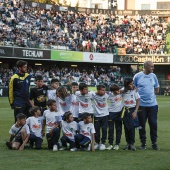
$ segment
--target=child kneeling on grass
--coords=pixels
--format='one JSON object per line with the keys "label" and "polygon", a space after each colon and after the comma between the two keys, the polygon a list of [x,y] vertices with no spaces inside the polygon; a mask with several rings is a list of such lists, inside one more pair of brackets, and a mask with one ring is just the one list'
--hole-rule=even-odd
{"label": "child kneeling on grass", "polygon": [[70,146],[70,151],[75,151],[78,149],[75,146],[75,141],[74,136],[76,135],[78,128],[78,124],[74,121],[73,121],[74,119],[73,114],[69,111],[70,112],[66,112],[63,116],[63,121],[61,122],[61,126],[63,134],[63,135],[60,140],[61,140],[62,145],[63,147],[59,150],[66,150],[67,148],[67,142]]}
{"label": "child kneeling on grass", "polygon": [[48,99],[47,105],[49,108],[49,109],[44,111],[43,118],[43,122],[42,131],[43,137],[45,134],[45,125],[46,127],[46,136],[48,144],[48,149],[53,149],[53,151],[58,151],[58,141],[60,137],[60,123],[62,119],[61,115],[57,110],[57,108],[56,101],[52,99],[50,99],[49,101]]}
{"label": "child kneeling on grass", "polygon": [[29,139],[30,143],[30,148],[31,150],[34,146],[34,142],[35,144],[35,149],[37,149],[38,150],[43,148],[41,146],[43,141],[42,132],[42,118],[38,116],[41,116],[41,111],[39,107],[37,106],[35,106],[30,109],[30,115],[34,115],[30,117],[26,120],[28,127],[29,125],[30,131],[30,135]]}
{"label": "child kneeling on grass", "polygon": [[[26,115],[25,115],[22,113],[21,113],[17,115],[16,119],[17,119],[16,123],[12,126],[9,132],[10,134],[10,143],[12,147],[11,149],[16,150],[23,150],[29,139],[30,133],[30,131],[28,125],[26,123]],[[12,144],[12,142],[14,138],[14,142]]]}
{"label": "child kneeling on grass", "polygon": [[80,146],[82,150],[90,151],[91,148],[92,151],[96,151],[94,149],[94,135],[95,131],[94,126],[92,123],[92,119],[90,114],[88,113],[84,113],[83,116],[83,121],[80,121],[79,124],[79,132],[80,134],[75,135],[75,140],[76,148],[80,149]]}

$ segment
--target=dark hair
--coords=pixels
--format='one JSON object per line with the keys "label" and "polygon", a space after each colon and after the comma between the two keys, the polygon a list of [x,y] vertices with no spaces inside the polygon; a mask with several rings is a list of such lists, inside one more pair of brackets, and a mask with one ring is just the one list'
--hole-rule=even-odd
{"label": "dark hair", "polygon": [[68,95],[67,90],[64,86],[60,86],[57,90],[57,94],[58,92],[60,96],[58,96],[62,99],[65,99],[67,96]]}
{"label": "dark hair", "polygon": [[28,64],[27,63],[27,62],[23,60],[18,60],[16,64],[17,69],[18,68],[21,67]]}
{"label": "dark hair", "polygon": [[43,80],[43,77],[40,75],[36,76],[35,79],[36,81],[41,80]]}
{"label": "dark hair", "polygon": [[90,114],[85,112],[84,114],[83,112],[83,118],[82,116],[83,120],[89,118],[87,117],[92,116]]}
{"label": "dark hair", "polygon": [[71,86],[78,86],[78,83],[76,82],[72,82]]}
{"label": "dark hair", "polygon": [[52,79],[51,82],[51,84],[57,82],[59,83],[60,81],[57,79]]}
{"label": "dark hair", "polygon": [[34,113],[36,112],[41,109],[37,106],[35,106],[33,107],[29,110],[29,113],[32,115],[36,114]]}
{"label": "dark hair", "polygon": [[67,112],[65,112],[63,116],[63,120],[65,121],[69,119],[70,115],[71,115],[73,114],[69,111]]}
{"label": "dark hair", "polygon": [[102,85],[97,85],[97,90],[101,90],[102,88],[106,88],[105,85],[104,85],[100,84]]}
{"label": "dark hair", "polygon": [[110,91],[112,92],[117,91],[121,88],[116,84],[112,84],[110,87]]}
{"label": "dark hair", "polygon": [[126,89],[124,89],[126,92],[129,88],[129,84],[134,81],[133,80],[132,78],[125,78],[124,81],[124,88]]}
{"label": "dark hair", "polygon": [[56,101],[52,99],[49,99],[47,102],[47,106],[50,107],[48,106],[52,106],[53,103],[56,103]]}
{"label": "dark hair", "polygon": [[83,90],[83,89],[88,87],[86,83],[80,83],[79,86],[79,90]]}
{"label": "dark hair", "polygon": [[17,121],[18,120],[26,119],[26,115],[22,113],[19,113],[16,117]]}

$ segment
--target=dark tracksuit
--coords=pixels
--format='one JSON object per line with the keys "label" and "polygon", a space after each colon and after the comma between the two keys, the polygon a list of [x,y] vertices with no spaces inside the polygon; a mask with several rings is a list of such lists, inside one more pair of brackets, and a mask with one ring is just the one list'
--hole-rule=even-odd
{"label": "dark tracksuit", "polygon": [[53,145],[58,145],[58,141],[60,137],[60,129],[61,128],[57,127],[53,129],[52,134],[48,133],[46,135],[48,145],[48,149],[52,149],[53,147]]}
{"label": "dark tracksuit", "polygon": [[135,142],[135,127],[138,127],[139,126],[138,117],[134,119],[132,119],[132,113],[134,112],[135,108],[136,107],[131,108],[127,108],[125,107],[124,117],[123,120],[124,124],[125,136],[127,144],[134,144]]}
{"label": "dark tracksuit", "polygon": [[150,136],[152,144],[156,144],[157,140],[157,119],[158,109],[158,105],[153,106],[149,107],[141,106],[139,107],[139,111],[138,115],[139,119],[139,123],[142,128],[139,131],[140,139],[142,144],[146,144],[146,132],[145,128],[147,119],[148,119],[148,121],[150,128]]}
{"label": "dark tracksuit", "polygon": [[109,144],[112,145],[113,145],[114,137],[114,127],[116,130],[116,145],[119,145],[121,139],[122,131],[122,124],[121,115],[122,111],[118,112],[109,112],[108,123],[108,136]]}
{"label": "dark tracksuit", "polygon": [[28,117],[30,116],[29,111],[29,110],[31,106],[29,102],[29,90],[31,75],[30,75],[27,73],[23,74],[15,73],[11,78],[9,84],[9,102],[11,106],[14,110],[14,117],[16,122],[16,117],[19,113],[23,113],[24,114]]}
{"label": "dark tracksuit", "polygon": [[100,128],[102,128],[102,134],[101,143],[104,144],[105,144],[107,137],[107,132],[108,118],[108,114],[107,116],[99,117],[94,117],[94,126],[96,131],[95,136],[95,142],[99,144],[100,142]]}

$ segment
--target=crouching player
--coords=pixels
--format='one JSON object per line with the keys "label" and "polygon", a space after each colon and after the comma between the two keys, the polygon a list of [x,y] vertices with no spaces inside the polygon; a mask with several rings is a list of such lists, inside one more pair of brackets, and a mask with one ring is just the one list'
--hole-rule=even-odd
{"label": "crouching player", "polygon": [[38,116],[41,116],[41,112],[39,107],[37,106],[35,106],[31,108],[30,111],[30,115],[34,115],[33,116],[28,118],[26,121],[28,126],[29,126],[30,130],[30,139],[29,137],[30,143],[30,148],[31,150],[34,146],[34,142],[35,144],[35,149],[40,150],[38,149],[42,149],[41,147],[43,139],[42,138],[42,132],[41,134],[42,130],[42,118]]}
{"label": "crouching player", "polygon": [[76,148],[80,149],[81,146],[81,149],[88,151],[90,151],[90,148],[93,152],[94,150],[94,135],[95,131],[94,126],[92,123],[92,119],[90,114],[88,113],[84,113],[83,116],[83,121],[79,122],[79,132],[80,134],[75,135],[75,140]]}
{"label": "crouching player", "polygon": [[46,127],[46,136],[48,144],[48,149],[53,149],[53,151],[58,151],[58,141],[60,137],[60,123],[62,119],[61,115],[57,110],[56,101],[52,99],[50,99],[49,101],[48,99],[47,105],[49,108],[49,109],[44,111],[43,118],[43,122],[42,131],[43,137],[45,134],[45,125]]}
{"label": "crouching player", "polygon": [[[25,115],[21,113],[19,113],[16,117],[17,121],[16,122],[11,128],[9,132],[10,134],[10,142],[12,146],[12,149],[17,150],[23,150],[29,139],[30,133],[30,131],[28,125],[26,123],[26,115]],[[14,138],[14,142],[12,144],[12,142]]]}
{"label": "crouching player", "polygon": [[62,144],[63,147],[59,150],[66,150],[67,148],[67,142],[70,146],[70,151],[75,151],[78,149],[75,146],[75,141],[74,136],[75,136],[78,129],[78,124],[74,121],[72,120],[74,120],[73,115],[71,112],[66,112],[63,116],[63,121],[61,122],[61,126],[63,134],[63,135],[60,140],[61,140]]}

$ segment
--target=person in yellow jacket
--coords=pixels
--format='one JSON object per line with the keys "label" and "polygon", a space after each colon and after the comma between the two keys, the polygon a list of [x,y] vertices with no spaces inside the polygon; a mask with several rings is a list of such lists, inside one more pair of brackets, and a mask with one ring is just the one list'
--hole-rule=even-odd
{"label": "person in yellow jacket", "polygon": [[18,60],[16,64],[17,70],[15,74],[11,77],[9,84],[9,102],[11,106],[12,109],[14,109],[14,113],[15,123],[16,121],[16,117],[19,113],[23,113],[28,117],[30,116],[29,111],[30,107],[29,98],[29,90],[31,75],[30,76],[27,72],[27,62],[22,60]]}

